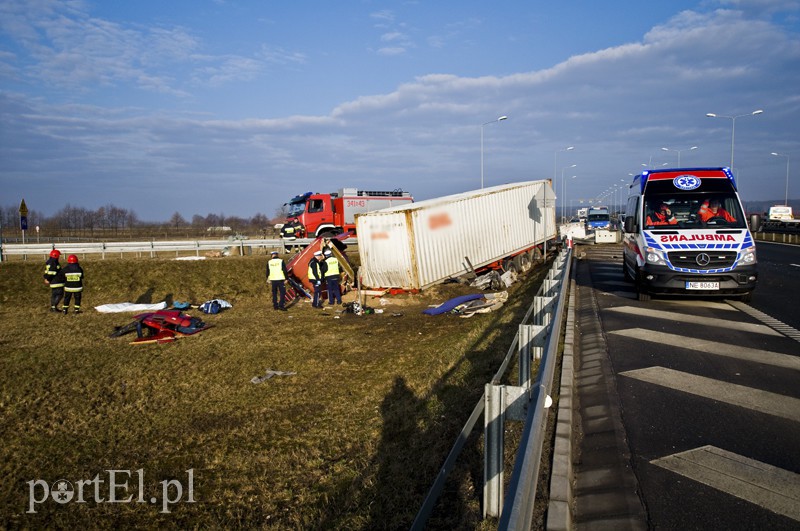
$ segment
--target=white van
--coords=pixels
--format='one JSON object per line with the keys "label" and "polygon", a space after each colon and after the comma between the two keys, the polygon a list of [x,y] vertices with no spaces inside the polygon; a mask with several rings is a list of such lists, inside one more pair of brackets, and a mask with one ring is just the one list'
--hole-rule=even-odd
{"label": "white van", "polygon": [[677,294],[693,296],[735,296],[748,302],[757,282],[755,243],[749,231],[733,175],[728,168],[690,168],[645,171],[633,179],[626,207],[623,238],[623,272],[625,279],[635,283],[640,301],[650,300],[651,294]]}

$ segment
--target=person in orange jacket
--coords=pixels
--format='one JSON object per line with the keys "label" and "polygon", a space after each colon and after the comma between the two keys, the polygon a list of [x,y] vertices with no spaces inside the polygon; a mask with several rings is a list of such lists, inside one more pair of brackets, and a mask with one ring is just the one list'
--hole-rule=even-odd
{"label": "person in orange jacket", "polygon": [[679,223],[667,204],[662,201],[659,205],[657,210],[646,217],[646,226],[667,225],[673,225]]}
{"label": "person in orange jacket", "polygon": [[720,201],[716,199],[712,199],[704,202],[701,206],[698,212],[698,219],[704,223],[714,218],[721,218],[728,223],[737,221],[733,216],[722,207]]}

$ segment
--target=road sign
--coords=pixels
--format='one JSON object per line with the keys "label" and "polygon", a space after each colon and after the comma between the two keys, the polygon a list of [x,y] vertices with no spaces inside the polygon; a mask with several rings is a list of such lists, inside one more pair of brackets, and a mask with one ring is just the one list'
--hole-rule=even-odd
{"label": "road sign", "polygon": [[20,218],[20,229],[24,231],[28,229],[28,225],[27,216],[21,215]]}
{"label": "road sign", "polygon": [[28,209],[25,203],[24,199],[22,199],[22,200],[19,207],[19,213],[21,217],[27,217],[28,213]]}

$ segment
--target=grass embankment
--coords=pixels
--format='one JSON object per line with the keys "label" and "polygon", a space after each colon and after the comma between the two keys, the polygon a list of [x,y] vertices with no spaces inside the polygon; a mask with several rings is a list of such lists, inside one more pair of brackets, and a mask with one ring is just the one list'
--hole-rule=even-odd
{"label": "grass embankment", "polygon": [[[539,269],[512,288],[510,302],[499,312],[463,319],[449,315],[430,317],[419,313],[429,304],[437,304],[468,289],[448,284],[419,295],[388,298],[385,314],[358,316],[315,310],[305,302],[285,312],[273,312],[264,278],[265,257],[233,257],[206,261],[132,260],[82,261],[87,276],[82,315],[49,314],[49,290],[42,282],[43,263],[23,262],[0,264],[0,507],[1,527],[248,527],[326,529],[408,528],[464,422],[508,349],[545,269]],[[217,315],[202,316],[215,327],[198,335],[162,345],[130,345],[131,336],[107,338],[113,328],[131,322],[131,314],[98,314],[92,306],[120,302],[155,302],[170,299],[199,303],[215,296],[230,301],[233,308]],[[478,435],[472,438],[430,528],[480,528],[481,452]],[[44,499],[44,485],[66,478],[76,492],[71,503],[41,502],[28,514],[32,498]],[[178,480],[184,489],[182,500],[162,513],[163,481]],[[109,503],[111,469],[131,472],[116,475],[116,499],[134,498],[128,503]],[[297,372],[255,384],[249,381],[268,369]],[[104,480],[84,485],[84,503],[76,503],[79,480]],[[193,470],[193,503],[188,503],[188,469]]]}

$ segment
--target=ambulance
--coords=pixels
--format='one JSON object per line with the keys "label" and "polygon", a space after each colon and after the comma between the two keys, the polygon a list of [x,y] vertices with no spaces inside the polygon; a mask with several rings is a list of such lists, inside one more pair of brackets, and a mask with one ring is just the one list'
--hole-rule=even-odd
{"label": "ambulance", "polygon": [[639,301],[649,301],[652,295],[721,296],[749,301],[757,282],[756,247],[747,224],[734,177],[729,168],[688,168],[648,170],[635,177],[630,188],[623,227],[623,273],[626,280],[635,283]]}

